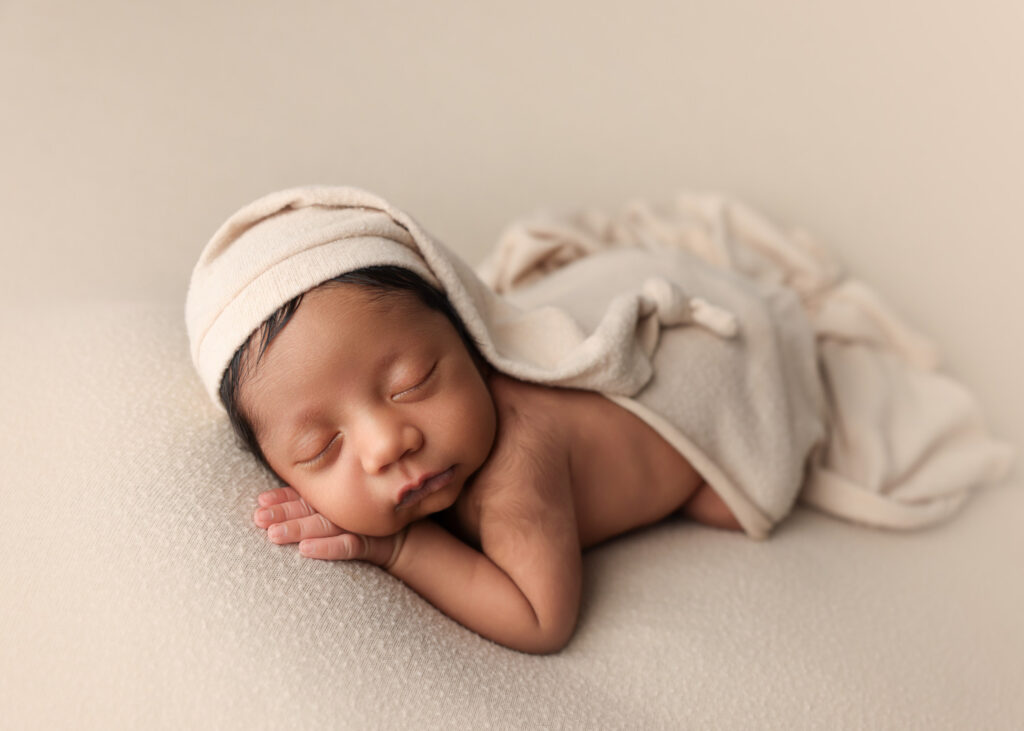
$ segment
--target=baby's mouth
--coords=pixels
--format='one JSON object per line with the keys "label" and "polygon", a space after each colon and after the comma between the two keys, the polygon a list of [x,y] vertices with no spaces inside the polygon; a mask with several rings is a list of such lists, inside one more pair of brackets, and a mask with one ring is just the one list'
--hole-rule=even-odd
{"label": "baby's mouth", "polygon": [[404,487],[400,493],[401,497],[395,508],[396,512],[417,503],[429,495],[443,488],[450,482],[454,475],[454,465],[444,471],[428,477],[413,485]]}

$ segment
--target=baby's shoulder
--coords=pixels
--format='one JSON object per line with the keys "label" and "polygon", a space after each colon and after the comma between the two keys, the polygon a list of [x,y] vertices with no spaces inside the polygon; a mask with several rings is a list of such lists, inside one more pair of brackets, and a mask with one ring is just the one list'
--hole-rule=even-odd
{"label": "baby's shoulder", "polygon": [[500,424],[504,422],[508,430],[519,436],[541,436],[549,438],[569,421],[578,408],[582,392],[578,390],[529,383],[498,374],[489,376],[489,386]]}
{"label": "baby's shoulder", "polygon": [[564,502],[564,495],[570,491],[569,446],[542,388],[502,377],[499,383],[491,383],[498,420],[497,434],[491,453],[474,480],[471,490],[464,496],[468,507],[484,521],[491,517],[506,523],[534,519],[537,514]]}
{"label": "baby's shoulder", "polygon": [[559,410],[558,395],[553,389],[526,383],[503,376],[496,378],[492,376],[491,391],[494,399],[498,425],[495,441],[487,466],[491,478],[503,482],[510,480],[521,481],[528,476],[533,483],[556,473],[556,465],[567,457],[569,445],[566,439],[563,418],[564,411]]}

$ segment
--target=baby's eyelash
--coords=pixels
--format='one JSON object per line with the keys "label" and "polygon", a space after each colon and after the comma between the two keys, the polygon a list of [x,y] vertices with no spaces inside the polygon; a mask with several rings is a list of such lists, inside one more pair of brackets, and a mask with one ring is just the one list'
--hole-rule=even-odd
{"label": "baby's eyelash", "polygon": [[335,435],[328,443],[317,455],[310,459],[299,463],[305,466],[313,466],[322,461],[331,447],[337,440],[339,435]]}
{"label": "baby's eyelash", "polygon": [[417,383],[413,386],[395,394],[395,397],[413,392],[424,386],[430,379],[436,370],[437,366],[437,361],[431,367],[427,374]]}

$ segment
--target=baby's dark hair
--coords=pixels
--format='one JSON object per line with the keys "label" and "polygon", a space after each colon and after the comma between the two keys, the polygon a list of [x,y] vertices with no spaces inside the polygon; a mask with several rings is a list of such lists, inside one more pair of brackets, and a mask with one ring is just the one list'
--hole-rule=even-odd
{"label": "baby's dark hair", "polygon": [[[274,473],[258,442],[252,422],[239,403],[239,392],[242,384],[253,372],[272,341],[287,324],[298,308],[304,295],[300,294],[284,304],[261,324],[235,352],[221,380],[219,394],[233,428],[245,448],[252,452],[268,470]],[[381,265],[357,269],[322,282],[318,287],[348,285],[363,287],[381,298],[403,293],[415,295],[422,304],[445,315],[452,324],[478,366],[485,367],[478,346],[445,294],[411,271],[397,266]],[[251,351],[258,339],[259,346],[254,355]]]}

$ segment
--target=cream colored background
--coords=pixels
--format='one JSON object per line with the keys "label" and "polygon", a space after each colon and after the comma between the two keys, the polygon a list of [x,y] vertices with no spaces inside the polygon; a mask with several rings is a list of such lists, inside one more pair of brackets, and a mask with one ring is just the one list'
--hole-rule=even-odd
{"label": "cream colored background", "polygon": [[610,203],[684,187],[730,192],[835,246],[854,270],[876,286],[945,348],[950,366],[977,388],[998,430],[1024,441],[1024,387],[1006,391],[1023,365],[1024,235],[1019,218],[1024,182],[1024,42],[1024,6],[1015,0],[824,3],[807,0],[728,2],[374,2],[267,2],[8,2],[0,3],[0,218],[4,226],[2,288],[11,293],[47,288],[60,296],[182,298],[191,266],[202,244],[227,214],[259,193],[306,182],[357,184],[392,199],[473,261],[480,257],[505,222],[538,206]]}
{"label": "cream colored background", "polygon": [[[1024,5],[1018,2],[0,2],[0,299],[141,302],[137,342],[104,330],[117,375],[151,399],[145,378],[117,355],[145,345],[153,370],[174,360],[149,341],[168,327],[164,312],[182,305],[192,262],[211,233],[233,209],[263,193],[300,183],[349,183],[372,189],[412,213],[432,232],[476,262],[507,221],[540,206],[615,204],[640,195],[711,189],[735,195],[784,223],[801,224],[938,343],[948,367],[978,394],[996,434],[1024,445]],[[602,706],[577,689],[597,687],[618,668],[638,670],[661,622],[664,565],[648,561],[654,547],[684,549],[687,585],[711,592],[728,576],[729,616],[744,617],[746,597],[758,595],[782,638],[726,630],[698,604],[691,648],[722,681],[699,688],[713,700],[691,717],[710,720],[728,707],[733,719],[791,728],[794,714],[807,706],[792,681],[779,697],[768,664],[746,699],[730,698],[732,678],[772,651],[795,662],[781,678],[865,694],[810,698],[827,719],[872,723],[919,718],[900,698],[935,700],[929,727],[942,727],[942,719],[1014,720],[1024,711],[1016,683],[1024,630],[1012,620],[1024,605],[1017,572],[1024,544],[1007,530],[1020,521],[1019,489],[981,496],[960,523],[921,536],[875,536],[801,511],[792,528],[764,546],[667,528],[595,554],[587,565],[600,578],[576,644],[556,661],[514,660],[495,648],[485,650],[390,584],[378,589],[407,609],[411,605],[440,645],[403,625],[395,652],[455,647],[463,667],[491,668],[478,682],[509,688],[507,679],[557,705],[574,696],[573,719]],[[134,537],[173,530],[227,542],[226,552],[255,540],[245,524],[249,498],[223,488],[212,492],[233,514],[228,528],[216,522],[200,496],[178,523],[138,523],[138,514],[76,521],[70,507],[54,522],[27,477],[35,459],[61,479],[48,481],[38,495],[61,494],[76,511],[118,498],[98,475],[118,474],[120,454],[103,452],[101,434],[79,441],[75,459],[105,469],[75,484],[76,466],[43,464],[54,429],[73,433],[102,403],[76,402],[75,410],[60,412],[78,385],[69,376],[32,412],[0,414],[5,434],[17,436],[1,446],[4,593],[1,604],[11,655],[0,656],[27,721],[74,719],[84,707],[95,726],[134,726],[155,708],[168,720],[195,724],[201,718],[253,723],[245,689],[280,686],[302,669],[246,665],[233,693],[175,682],[208,663],[227,679],[238,656],[259,657],[260,636],[282,611],[315,612],[287,595],[293,582],[354,576],[269,550],[211,603],[178,587],[216,592],[219,573],[202,542],[165,550],[168,585],[148,569],[144,544],[92,532],[133,524]],[[790,606],[790,580],[879,609],[854,621],[810,604]],[[88,312],[133,311],[118,304],[47,322],[76,322],[77,339],[32,346],[57,360],[89,345]],[[199,442],[217,429],[210,416],[158,411],[168,432]],[[158,456],[131,457],[132,477],[155,485],[193,480],[194,473],[167,471]],[[674,714],[659,689],[635,683],[619,700],[638,713]],[[19,389],[32,370],[24,356],[10,372],[1,404],[36,403]],[[70,624],[59,618],[65,591],[95,609]],[[901,671],[922,666],[906,647],[941,666],[940,684]],[[146,591],[171,603],[183,620],[166,630]],[[124,574],[131,601],[120,604],[101,579]],[[280,695],[273,719],[286,719],[309,699]],[[109,432],[127,440],[149,405]],[[525,711],[502,697],[491,719],[513,718]],[[433,716],[452,722],[467,700],[451,700]],[[819,622],[817,640],[798,646],[803,621]],[[126,704],[104,717],[105,692],[126,695]],[[6,361],[28,328],[8,330]],[[835,683],[817,671],[836,652]],[[246,620],[238,607],[271,600]],[[241,615],[230,646],[216,643]],[[258,574],[279,593],[247,584]],[[33,635],[17,625],[31,609]],[[559,695],[558,677],[580,684]],[[169,379],[184,379],[176,364],[165,366]]]}

